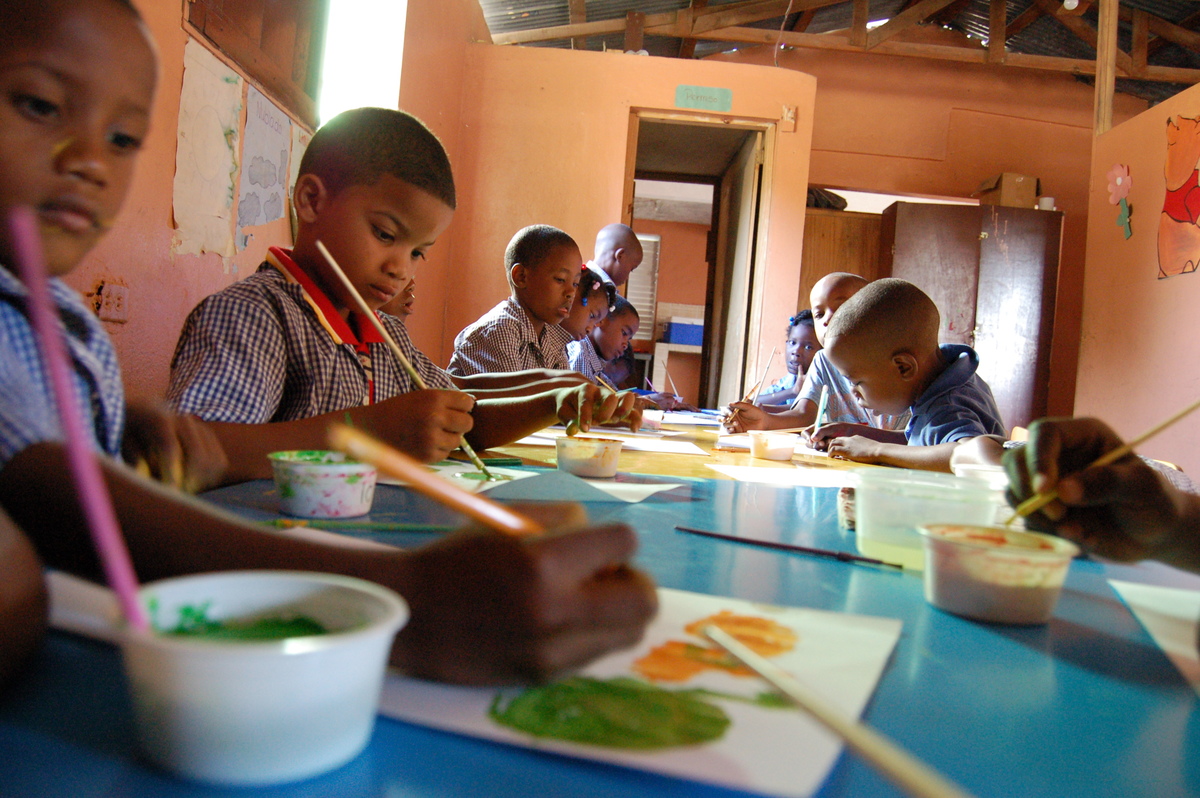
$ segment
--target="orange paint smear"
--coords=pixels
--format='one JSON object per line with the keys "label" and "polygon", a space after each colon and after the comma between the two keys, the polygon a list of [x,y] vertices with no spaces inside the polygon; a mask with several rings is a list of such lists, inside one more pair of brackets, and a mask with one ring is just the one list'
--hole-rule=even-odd
{"label": "orange paint smear", "polygon": [[[740,677],[754,676],[753,672],[719,648],[682,641],[671,640],[653,649],[648,654],[634,663],[633,670],[651,681],[684,682],[706,670],[719,670]],[[684,631],[701,637],[703,628],[711,624],[722,629],[759,654],[765,656],[776,656],[794,648],[798,638],[794,631],[768,619],[752,616],[738,616],[726,610],[688,624]]]}

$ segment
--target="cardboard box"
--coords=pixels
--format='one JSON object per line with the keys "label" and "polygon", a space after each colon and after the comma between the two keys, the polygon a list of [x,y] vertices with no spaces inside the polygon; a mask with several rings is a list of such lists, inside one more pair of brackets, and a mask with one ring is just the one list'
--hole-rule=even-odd
{"label": "cardboard box", "polygon": [[699,346],[703,344],[703,336],[704,328],[702,319],[694,319],[682,317],[672,317],[663,324],[663,332],[661,340],[666,343],[692,345]]}
{"label": "cardboard box", "polygon": [[1035,208],[1037,198],[1040,193],[1040,180],[1031,176],[1006,172],[984,181],[973,195],[978,197],[981,203],[1013,207]]}

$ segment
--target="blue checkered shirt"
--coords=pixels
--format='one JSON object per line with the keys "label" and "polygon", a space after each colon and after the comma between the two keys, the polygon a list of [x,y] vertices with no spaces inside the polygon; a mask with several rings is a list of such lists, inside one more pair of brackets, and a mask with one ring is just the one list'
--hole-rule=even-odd
{"label": "blue checkered shirt", "polygon": [[[0,268],[0,468],[28,446],[45,441],[63,441],[63,436],[50,385],[43,369],[35,334],[25,314],[26,288],[8,269]],[[66,333],[64,341],[72,367],[72,381],[92,447],[114,457],[119,455],[125,415],[125,401],[116,354],[106,331],[76,292],[57,279],[50,279],[50,293]]]}
{"label": "blue checkered shirt", "polygon": [[565,349],[572,338],[560,325],[545,325],[539,337],[527,312],[514,299],[508,298],[456,335],[454,352],[448,368],[450,375],[467,376],[482,373],[503,373],[534,369],[570,370]]}
{"label": "blue checkered shirt", "polygon": [[[174,354],[167,398],[177,411],[220,422],[255,423],[296,420],[360,406],[368,402],[368,377],[352,343],[338,343],[322,324],[317,312],[305,299],[304,289],[267,262],[253,275],[203,300],[188,316]],[[414,390],[414,384],[385,343],[369,343],[376,402]],[[430,388],[454,388],[449,376],[415,348],[403,324],[394,316],[378,314],[385,327]]]}
{"label": "blue checkered shirt", "polygon": [[571,369],[582,374],[586,377],[594,380],[599,373],[607,366],[609,361],[602,358],[597,351],[589,334],[579,341],[572,341],[567,348],[568,357]]}

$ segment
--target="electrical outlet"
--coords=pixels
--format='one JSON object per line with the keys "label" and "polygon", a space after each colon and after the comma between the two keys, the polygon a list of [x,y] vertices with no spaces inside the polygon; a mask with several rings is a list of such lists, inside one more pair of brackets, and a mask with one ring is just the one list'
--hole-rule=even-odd
{"label": "electrical outlet", "polygon": [[124,323],[128,321],[128,288],[122,285],[106,284],[100,289],[100,302],[98,312],[99,318],[104,321],[119,323]]}

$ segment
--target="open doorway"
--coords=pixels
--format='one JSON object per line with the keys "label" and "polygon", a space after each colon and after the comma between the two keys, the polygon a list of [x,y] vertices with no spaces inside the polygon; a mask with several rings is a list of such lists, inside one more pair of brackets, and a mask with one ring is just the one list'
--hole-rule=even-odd
{"label": "open doorway", "polygon": [[[643,250],[656,252],[655,261],[634,272],[628,292],[640,294],[642,322],[639,345],[647,374],[657,390],[672,390],[697,405],[713,407],[739,398],[747,382],[747,353],[757,342],[760,298],[755,277],[760,237],[766,233],[759,226],[764,195],[763,168],[771,126],[752,121],[737,123],[726,119],[641,112],[631,116],[631,151],[627,171],[627,221],[643,239]],[[643,291],[652,284],[654,293],[648,298]]]}

